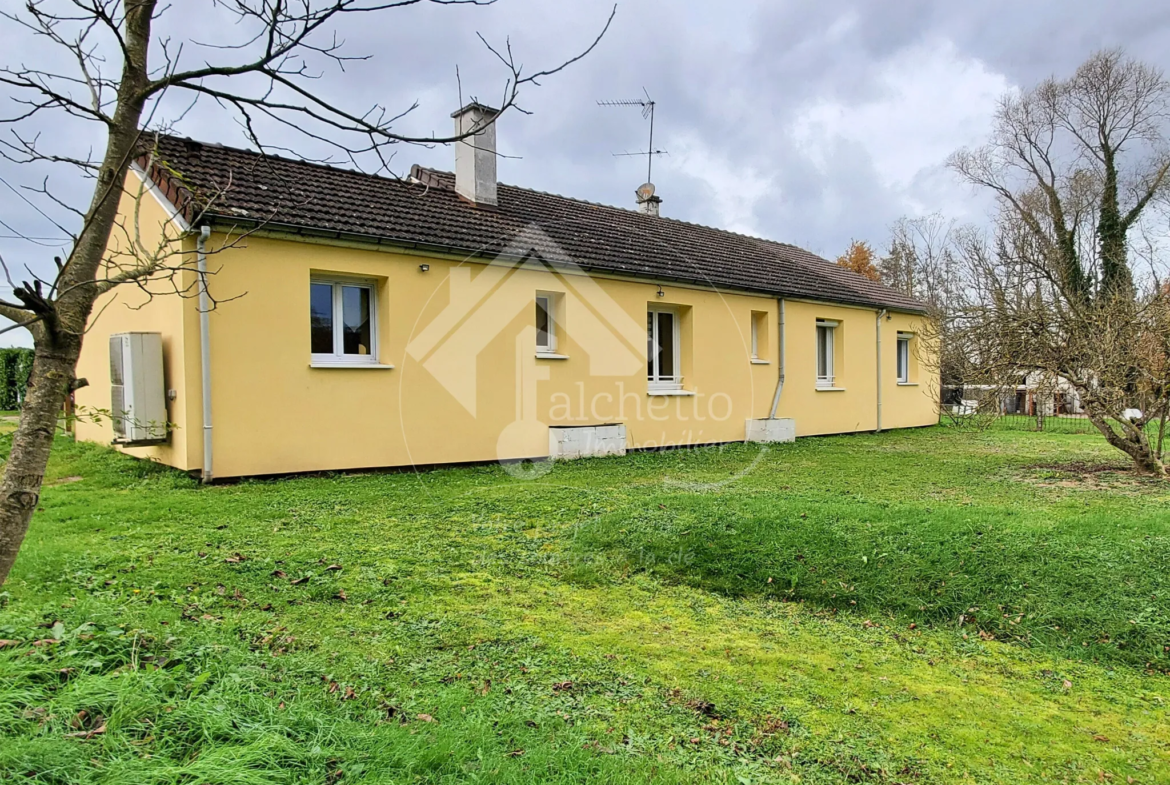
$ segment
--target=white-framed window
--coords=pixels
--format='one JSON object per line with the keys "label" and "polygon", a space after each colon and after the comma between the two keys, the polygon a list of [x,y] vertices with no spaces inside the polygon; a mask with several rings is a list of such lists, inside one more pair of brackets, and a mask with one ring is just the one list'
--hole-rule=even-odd
{"label": "white-framed window", "polygon": [[682,389],[680,338],[680,321],[678,313],[674,309],[665,307],[649,307],[647,317],[648,359],[648,387],[650,391],[673,391]]}
{"label": "white-framed window", "polygon": [[535,301],[536,350],[540,353],[556,353],[556,325],[554,313],[555,298],[551,294],[537,293]]}
{"label": "white-framed window", "polygon": [[375,284],[368,280],[313,275],[311,279],[310,288],[311,355],[313,364],[377,364],[377,309]]}
{"label": "white-framed window", "polygon": [[817,387],[834,388],[836,379],[835,368],[835,334],[838,323],[834,321],[822,320],[817,320],[816,329]]}
{"label": "white-framed window", "polygon": [[908,334],[899,333],[897,339],[897,379],[899,383],[906,384],[910,383],[910,344],[912,336]]}

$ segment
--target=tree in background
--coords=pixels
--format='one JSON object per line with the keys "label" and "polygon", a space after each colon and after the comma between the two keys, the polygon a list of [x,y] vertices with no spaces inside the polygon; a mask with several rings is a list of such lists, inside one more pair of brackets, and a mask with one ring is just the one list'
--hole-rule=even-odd
{"label": "tree in background", "polygon": [[845,254],[839,257],[836,261],[837,265],[866,277],[876,282],[880,281],[880,274],[876,264],[876,255],[868,243],[864,241],[853,240]]}
{"label": "tree in background", "polygon": [[1090,420],[1111,445],[1129,455],[1138,471],[1164,477],[1163,433],[1170,402],[1165,265],[1153,242],[1153,253],[1144,253],[1142,223],[1164,209],[1164,198],[1170,191],[1170,85],[1160,71],[1114,50],[1095,53],[1066,81],[1052,78],[1025,92],[1008,94],[1001,100],[990,141],[981,148],[960,150],[951,157],[950,165],[965,181],[994,193],[1000,208],[992,241],[967,242],[960,308],[967,353],[989,378],[1007,378],[1027,373],[1062,379],[1074,388]]}
{"label": "tree in background", "polygon": [[[160,110],[164,96],[183,96],[180,117],[197,101],[209,101],[232,113],[258,150],[270,149],[260,138],[262,128],[284,128],[330,148],[350,163],[372,158],[385,170],[393,145],[449,143],[464,137],[406,135],[394,129],[404,114],[381,107],[344,107],[317,79],[323,66],[341,68],[359,58],[345,53],[334,29],[343,18],[364,14],[387,14],[423,0],[241,0],[211,4],[210,12],[220,14],[219,38],[213,45],[158,32],[161,20],[176,7],[151,0],[30,0],[23,7],[1,10],[10,57],[37,56],[60,66],[51,71],[12,62],[0,66],[0,83],[10,92],[13,112],[0,120],[12,133],[0,141],[0,154],[15,164],[28,165],[40,184],[43,167],[57,164],[75,168],[92,184],[87,204],[70,205],[42,183],[33,191],[49,208],[64,207],[74,215],[76,228],[57,227],[69,236],[69,250],[50,277],[14,282],[5,266],[14,299],[0,301],[0,314],[31,333],[35,356],[27,393],[0,486],[0,585],[7,578],[39,501],[39,494],[62,407],[71,391],[85,383],[74,375],[85,332],[96,298],[116,287],[165,279],[176,283],[181,271],[194,269],[194,260],[181,252],[183,236],[172,237],[160,248],[144,248],[132,226],[119,226],[118,213],[131,164],[151,154],[151,130],[163,130]],[[515,107],[522,89],[558,72],[593,49],[608,28],[608,22],[590,46],[555,67],[528,73],[515,59],[510,45],[498,51],[483,41],[502,66],[504,81],[498,104],[503,113]],[[37,132],[45,123],[75,124],[79,153],[46,147]],[[429,0],[440,5],[486,5],[492,0]],[[109,251],[115,230],[125,236],[115,259]],[[383,19],[376,23],[393,27],[395,20]],[[125,195],[140,199],[142,189]]]}
{"label": "tree in background", "polygon": [[960,228],[939,213],[917,217],[902,217],[892,225],[889,253],[878,262],[881,282],[906,294],[924,301],[934,310],[944,311],[953,294],[958,276],[958,260],[955,250]]}

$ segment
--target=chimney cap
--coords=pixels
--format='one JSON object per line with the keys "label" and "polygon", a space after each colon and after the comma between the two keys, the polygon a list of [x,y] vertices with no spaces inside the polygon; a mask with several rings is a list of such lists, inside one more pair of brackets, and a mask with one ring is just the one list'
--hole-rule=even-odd
{"label": "chimney cap", "polygon": [[472,101],[463,107],[452,113],[451,117],[456,118],[472,111],[478,110],[490,118],[500,115],[500,110],[488,106],[476,101]]}

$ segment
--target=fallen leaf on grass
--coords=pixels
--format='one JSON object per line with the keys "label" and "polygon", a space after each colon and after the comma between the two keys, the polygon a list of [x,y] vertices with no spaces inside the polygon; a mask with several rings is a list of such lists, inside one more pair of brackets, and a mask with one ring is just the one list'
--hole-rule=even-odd
{"label": "fallen leaf on grass", "polygon": [[338,564],[332,564],[324,568],[328,571],[337,571],[343,569],[342,565]]}
{"label": "fallen leaf on grass", "polygon": [[419,721],[430,723],[437,722],[430,714],[421,713],[416,716]]}
{"label": "fallen leaf on grass", "polygon": [[348,597],[344,589],[339,589],[337,593],[335,594],[335,598],[341,601],[347,601]]}
{"label": "fallen leaf on grass", "polygon": [[521,749],[517,749],[507,753],[507,757],[519,757],[525,755],[525,750]]}
{"label": "fallen leaf on grass", "polygon": [[305,583],[309,580],[309,576],[303,576],[303,577],[296,579],[290,581],[290,584],[295,586]]}
{"label": "fallen leaf on grass", "polygon": [[270,574],[275,577],[280,578],[284,578],[288,576],[283,570],[277,569]]}
{"label": "fallen leaf on grass", "polygon": [[20,644],[20,641],[14,640],[4,639],[0,639],[0,649],[9,646],[15,646]]}
{"label": "fallen leaf on grass", "polygon": [[80,738],[84,740],[87,740],[97,735],[104,734],[106,731],[106,725],[102,724],[101,726],[92,730],[65,734],[65,738]]}

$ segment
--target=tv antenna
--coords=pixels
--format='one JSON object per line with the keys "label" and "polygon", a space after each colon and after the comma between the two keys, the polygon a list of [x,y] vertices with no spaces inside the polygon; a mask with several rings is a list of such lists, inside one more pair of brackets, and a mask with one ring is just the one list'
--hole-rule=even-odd
{"label": "tv antenna", "polygon": [[645,98],[601,101],[596,102],[599,106],[610,107],[623,107],[636,106],[642,108],[643,117],[649,120],[649,145],[647,151],[641,152],[633,152],[613,153],[614,157],[637,156],[646,156],[648,160],[648,170],[647,183],[652,182],[652,165],[655,156],[668,154],[666,150],[654,149],[654,116],[656,104],[644,87]]}

